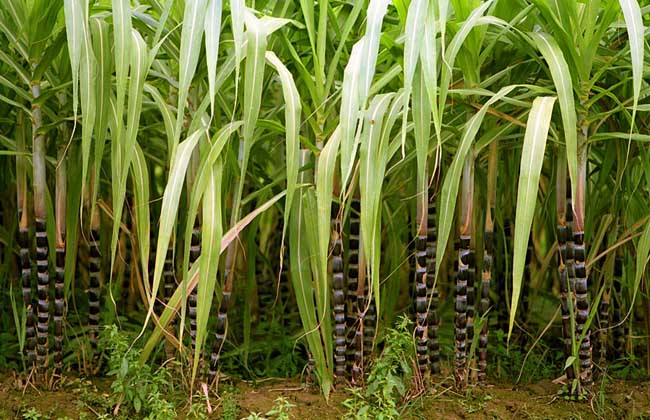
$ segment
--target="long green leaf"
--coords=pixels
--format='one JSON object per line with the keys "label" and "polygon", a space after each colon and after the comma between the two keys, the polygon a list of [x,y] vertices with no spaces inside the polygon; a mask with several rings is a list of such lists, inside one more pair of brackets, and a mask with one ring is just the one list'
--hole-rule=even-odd
{"label": "long green leaf", "polygon": [[436,280],[440,272],[440,268],[447,246],[451,230],[455,212],[457,195],[464,162],[471,145],[475,138],[486,114],[490,106],[504,97],[517,87],[516,85],[511,85],[505,87],[500,90],[491,98],[481,108],[468,122],[463,131],[460,143],[444,179],[441,191],[438,226],[438,238],[436,252]]}
{"label": "long green leaf", "polygon": [[184,15],[182,27],[179,63],[180,70],[179,79],[177,114],[173,147],[170,154],[172,160],[174,157],[177,142],[180,138],[183,124],[186,104],[190,85],[195,73],[199,58],[200,46],[205,25],[207,0],[192,0],[185,3]]}
{"label": "long green leaf", "polygon": [[403,109],[402,130],[402,156],[405,156],[406,131],[408,116],[410,98],[413,80],[423,40],[422,32],[428,13],[429,0],[413,0],[409,6],[405,29],[406,36],[404,50],[404,89],[406,97],[406,104]]}
{"label": "long green leaf", "polygon": [[79,66],[80,68],[82,42],[84,22],[84,14],[82,2],[71,0],[64,0],[64,7],[65,21],[69,56],[71,68],[73,89],[73,111],[75,120],[76,120],[78,105]]}
{"label": "long green leaf", "polygon": [[266,59],[276,70],[281,80],[285,105],[285,121],[286,139],[285,143],[286,153],[287,190],[287,199],[285,203],[283,237],[284,238],[288,223],[298,176],[298,153],[300,144],[299,139],[299,135],[301,108],[300,98],[293,77],[289,71],[273,52],[266,52]]}
{"label": "long green leaf", "polygon": [[353,45],[350,58],[345,68],[344,72],[341,97],[340,122],[341,136],[341,164],[342,186],[344,191],[352,174],[352,168],[358,146],[358,139],[355,135],[359,121],[360,103],[360,96],[359,77],[361,54],[364,48],[365,37]]}
{"label": "long green leaf", "polygon": [[152,284],[151,295],[147,296],[149,305],[147,316],[145,320],[143,328],[147,323],[153,312],[154,304],[162,275],[163,267],[166,254],[176,222],[177,213],[180,200],[180,195],[183,187],[185,176],[193,150],[204,132],[203,130],[198,130],[190,135],[187,139],[180,144],[171,168],[168,180],[163,196],[156,250],[156,256]]}
{"label": "long green leaf", "polygon": [[218,161],[211,169],[203,201],[202,235],[200,273],[197,289],[197,315],[196,344],[192,370],[192,381],[195,380],[200,360],[201,350],[207,334],[209,317],[217,279],[217,275],[223,230],[222,222],[221,197],[222,163]]}
{"label": "long green leaf", "polygon": [[647,221],[644,230],[637,244],[636,255],[636,265],[634,283],[634,287],[632,291],[632,301],[628,312],[631,312],[634,306],[634,303],[639,292],[640,283],[646,268],[650,254],[650,221]]}
{"label": "long green leaf", "polygon": [[512,331],[523,279],[523,274],[531,227],[537,200],[537,196],[542,165],[544,161],[544,154],[552,112],[556,97],[539,97],[534,100],[527,123],[522,152],[517,198],[514,239],[513,274],[513,283],[508,336],[509,340]]}
{"label": "long green leaf", "polygon": [[149,286],[149,264],[150,242],[150,217],[149,198],[150,194],[149,187],[149,176],[146,159],[140,146],[136,144],[135,151],[131,164],[132,177],[134,189],[134,199],[133,203],[135,218],[134,226],[136,231],[139,250],[139,256],[141,268],[142,281],[148,293],[150,293]]}
{"label": "long green leaf", "polygon": [[[573,92],[571,75],[568,65],[560,48],[554,38],[547,34],[543,33],[531,33],[530,36],[548,64],[551,75],[556,88],[559,103],[562,116],[563,125],[566,144],[568,165],[572,188],[572,194],[575,194],[577,178],[577,147],[577,117]],[[573,199],[575,203],[575,197]]]}
{"label": "long green leaf", "polygon": [[[142,107],[144,83],[148,73],[148,53],[146,44],[138,31],[133,30],[129,81],[128,118],[124,135],[118,135],[119,139],[123,141],[113,145],[114,150],[112,158],[113,174],[113,229],[111,245],[111,268],[114,268],[120,227],[126,194],[128,174],[137,141],[137,135]],[[116,113],[118,127],[123,117]]]}
{"label": "long green leaf", "polygon": [[208,73],[208,81],[210,93],[211,109],[211,116],[214,116],[215,100],[216,93],[217,61],[219,49],[219,42],[221,30],[222,4],[221,0],[209,0],[205,18],[205,36],[206,58]]}
{"label": "long green leaf", "polygon": [[365,40],[361,54],[359,77],[359,90],[360,102],[364,107],[368,97],[371,84],[374,77],[380,40],[382,23],[388,7],[390,0],[371,0],[368,6],[367,15],[366,32],[364,38]]}
{"label": "long green leaf", "polygon": [[633,82],[633,107],[636,108],[640,95],[643,74],[644,56],[644,36],[645,30],[642,19],[639,2],[635,0],[618,0],[623,12],[628,34],[630,46],[630,52],[632,64]]}
{"label": "long green leaf", "polygon": [[121,131],[122,118],[127,87],[129,62],[131,54],[132,25],[130,4],[130,0],[112,0],[112,8],[114,43],[115,67],[115,72],[117,91],[117,103],[118,126],[116,130],[119,136]]}

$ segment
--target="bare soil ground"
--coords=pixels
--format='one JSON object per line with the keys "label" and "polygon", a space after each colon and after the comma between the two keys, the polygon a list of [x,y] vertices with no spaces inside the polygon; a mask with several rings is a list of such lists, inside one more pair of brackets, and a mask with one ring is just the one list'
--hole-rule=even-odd
{"label": "bare soil ground", "polygon": [[[650,382],[612,381],[606,385],[603,394],[596,385],[591,400],[584,402],[570,402],[557,395],[560,386],[550,381],[542,381],[531,385],[490,384],[482,387],[471,387],[465,395],[456,394],[451,386],[438,385],[424,395],[409,402],[403,412],[402,418],[406,420],[435,419],[619,419],[650,419]],[[27,411],[38,412],[43,420],[64,418],[75,419],[84,418],[93,419],[99,417],[98,404],[92,402],[108,398],[110,390],[106,381],[70,380],[58,391],[40,391],[34,388],[18,389],[11,373],[0,376],[0,419],[22,419]],[[265,413],[273,407],[277,398],[281,396],[296,406],[291,409],[291,418],[299,420],[315,419],[320,420],[341,419],[346,412],[342,402],[350,396],[344,390],[333,392],[328,402],[316,390],[307,390],[296,380],[268,380],[256,385],[241,382],[229,391],[238,408],[238,418],[246,417],[252,413]],[[221,419],[223,400],[212,400],[213,413],[210,418]]]}

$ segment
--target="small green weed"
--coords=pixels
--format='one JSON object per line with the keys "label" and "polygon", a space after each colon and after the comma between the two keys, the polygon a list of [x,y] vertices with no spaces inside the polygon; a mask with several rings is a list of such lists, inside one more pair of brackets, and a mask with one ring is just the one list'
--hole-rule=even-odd
{"label": "small green weed", "polygon": [[223,394],[222,413],[222,420],[238,420],[239,409],[238,407],[232,391],[228,391]]}
{"label": "small green weed", "polygon": [[265,415],[258,413],[252,413],[247,417],[240,419],[243,420],[291,420],[290,414],[291,408],[295,407],[295,405],[289,402],[285,397],[279,397],[275,399],[275,404],[272,409],[268,411]]}
{"label": "small green weed", "polygon": [[171,375],[167,369],[162,367],[154,372],[149,364],[144,364],[139,361],[140,353],[138,349],[131,348],[127,337],[119,332],[116,325],[108,326],[102,333],[101,340],[102,347],[107,350],[109,371],[107,375],[116,377],[111,385],[114,393],[121,396],[118,405],[118,410],[122,411],[122,415],[135,414],[147,420],[159,420],[174,419],[177,415],[173,404],[161,397],[173,392],[173,385],[171,379]]}
{"label": "small green weed", "polygon": [[22,415],[23,420],[43,420],[47,417],[34,408],[29,408],[23,412]]}
{"label": "small green weed", "polygon": [[406,399],[414,373],[412,368],[415,351],[415,346],[411,332],[412,322],[406,317],[401,317],[395,329],[388,329],[386,336],[386,346],[381,355],[373,364],[367,382],[366,390],[356,388],[350,390],[352,397],[344,401],[344,405],[348,410],[345,420],[391,420],[400,418],[400,405]]}

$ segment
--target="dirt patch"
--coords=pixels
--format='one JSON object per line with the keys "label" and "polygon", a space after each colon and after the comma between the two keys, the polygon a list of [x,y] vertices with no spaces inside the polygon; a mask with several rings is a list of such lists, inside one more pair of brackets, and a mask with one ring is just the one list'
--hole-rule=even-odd
{"label": "dirt patch", "polygon": [[[406,420],[441,419],[459,420],[470,419],[635,419],[650,418],[650,382],[613,381],[605,386],[603,394],[598,385],[594,386],[592,400],[585,402],[570,402],[557,395],[560,386],[549,381],[542,381],[534,384],[518,386],[502,384],[492,384],[481,387],[472,387],[463,395],[456,393],[450,383],[437,385],[427,394],[408,403],[403,410],[402,418]],[[295,406],[290,409],[291,419],[302,420],[310,419],[325,420],[341,419],[346,412],[343,401],[350,396],[344,389],[332,393],[328,402],[315,390],[305,389],[298,380],[268,380],[257,384],[239,382],[211,402],[216,409],[210,418],[221,419],[225,399],[229,398],[236,408],[236,420],[254,413],[265,414],[275,406],[279,396]],[[23,393],[21,389],[16,389],[14,377],[4,374],[0,383],[0,419],[21,419],[30,408],[41,415],[40,419],[79,418],[96,419],[98,413],[92,403],[93,398],[99,401],[109,398],[106,381],[69,380],[62,390],[54,391],[40,391],[30,387]],[[179,405],[179,414],[184,409]]]}
{"label": "dirt patch", "polygon": [[330,400],[326,401],[316,389],[307,389],[296,380],[269,381],[255,387],[248,384],[239,384],[234,397],[240,409],[240,416],[245,417],[252,413],[266,413],[274,407],[278,397],[282,397],[295,406],[290,410],[294,419],[316,419],[320,420],[339,419],[344,415],[345,409],[342,403],[349,396],[344,392],[335,392],[330,395]]}
{"label": "dirt patch", "polygon": [[79,419],[81,410],[77,398],[69,389],[63,389],[55,391],[43,391],[30,386],[25,387],[21,387],[16,379],[11,375],[4,375],[0,383],[0,419],[23,419],[26,414],[31,411],[39,414],[46,418],[58,419],[67,417],[71,419]]}

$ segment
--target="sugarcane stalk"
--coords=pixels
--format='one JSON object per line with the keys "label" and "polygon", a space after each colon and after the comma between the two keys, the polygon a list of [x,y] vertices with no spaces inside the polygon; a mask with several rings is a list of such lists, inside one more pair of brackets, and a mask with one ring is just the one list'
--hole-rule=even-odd
{"label": "sugarcane stalk", "polygon": [[91,218],[91,224],[89,240],[89,282],[88,293],[89,315],[89,337],[92,349],[96,353],[98,345],[98,337],[100,310],[102,266],[101,262],[100,239],[99,227],[100,227],[99,213],[97,208]]}
{"label": "sugarcane stalk", "polygon": [[344,286],[343,247],[341,236],[341,228],[340,207],[338,202],[333,202],[331,212],[331,253],[332,275],[333,297],[333,311],[335,326],[335,369],[336,381],[339,385],[345,381],[346,371],[346,320],[345,301],[346,299]]}
{"label": "sugarcane stalk", "polygon": [[31,370],[35,364],[36,358],[36,333],[32,289],[33,279],[30,238],[29,233],[28,203],[27,186],[26,160],[24,156],[26,150],[24,130],[24,113],[19,111],[17,117],[16,138],[17,152],[19,152],[16,157],[16,179],[17,202],[18,220],[19,218],[17,241],[19,248],[19,261],[21,273],[22,296],[25,308],[26,326],[26,335],[25,348],[27,369]]}
{"label": "sugarcane stalk", "polygon": [[[188,313],[190,328],[191,345],[192,350],[196,348],[197,318],[197,292],[195,287],[190,293],[188,297]],[[195,221],[191,236],[189,263],[190,268],[195,263],[199,256],[201,251],[201,235],[198,217]],[[173,293],[175,284],[173,280],[169,285],[167,281],[165,284],[165,299],[168,300]]]}
{"label": "sugarcane stalk", "polygon": [[626,339],[627,335],[626,330],[627,322],[624,322],[622,315],[624,309],[623,304],[622,288],[623,278],[623,257],[618,253],[615,258],[614,267],[614,274],[613,283],[615,299],[614,302],[614,307],[612,315],[612,322],[614,327],[613,334],[613,352],[615,357],[624,357],[626,350]]}
{"label": "sugarcane stalk", "polygon": [[[209,383],[215,383],[218,372],[220,356],[221,351],[226,338],[228,323],[228,317],[227,312],[230,306],[233,287],[234,276],[234,272],[237,256],[237,244],[233,241],[227,248],[224,267],[224,280],[222,292],[222,297],[219,305],[215,330],[215,338],[213,345],[209,369]],[[246,167],[248,163],[248,152],[243,140],[239,142],[238,160],[240,171],[240,175],[237,185],[237,189],[233,198],[231,218],[231,226],[235,225],[239,218],[241,200],[244,190],[244,176],[246,172]]]}
{"label": "sugarcane stalk", "polygon": [[[367,297],[369,296],[368,290],[368,286],[366,282],[366,264],[364,252],[359,252],[358,271],[358,280],[356,292],[357,311],[356,326],[353,346],[354,352],[354,357],[352,375],[352,380],[353,384],[358,384],[363,380],[365,357],[367,351],[365,348],[365,326],[366,328],[365,318],[368,307]],[[359,247],[363,250],[363,236],[359,231]]]}
{"label": "sugarcane stalk", "polygon": [[474,245],[470,239],[470,251],[468,259],[468,269],[467,292],[467,339],[469,346],[473,342],[474,336],[475,309],[475,303],[476,297],[475,293],[476,271],[476,258]]}
{"label": "sugarcane stalk", "polygon": [[[573,299],[573,295],[570,285],[569,273],[567,268],[570,263],[571,251],[568,242],[572,236],[571,229],[569,222],[572,218],[570,210],[568,213],[570,198],[570,190],[567,186],[567,170],[566,161],[563,154],[559,160],[556,171],[556,191],[557,235],[559,254],[559,261],[558,268],[560,291],[562,326],[565,358],[569,358],[572,354],[572,340],[571,315],[570,308],[573,308],[569,301]],[[575,375],[573,364],[566,366],[565,372],[569,383],[574,379]]]}
{"label": "sugarcane stalk", "polygon": [[610,324],[609,320],[610,314],[611,290],[611,282],[606,279],[605,282],[604,288],[599,307],[599,315],[598,319],[599,323],[599,330],[598,337],[599,349],[598,353],[599,357],[599,365],[603,371],[607,362],[607,349],[609,333],[609,328]]}
{"label": "sugarcane stalk", "polygon": [[428,344],[428,352],[430,363],[430,369],[432,374],[436,374],[440,373],[440,356],[438,308],[439,300],[438,286],[435,277],[437,236],[436,221],[436,212],[435,189],[430,186],[429,193],[429,198],[427,214],[427,291],[429,304],[427,324]]}
{"label": "sugarcane stalk", "polygon": [[[532,231],[531,231],[527,244],[523,277],[524,280],[522,284],[521,293],[522,310],[517,312],[520,314],[520,321],[522,326],[527,326],[529,320],[530,310],[530,286],[532,278],[532,264],[534,252],[533,245]],[[528,337],[528,334],[522,334],[522,344],[525,344]]]}
{"label": "sugarcane stalk", "polygon": [[351,372],[351,379],[353,384],[359,383],[361,376],[361,357],[360,348],[361,344],[359,334],[360,326],[358,320],[359,319],[360,305],[358,299],[359,277],[360,268],[359,263],[361,241],[360,232],[360,201],[357,195],[351,199],[350,207],[351,206],[349,226],[350,232],[348,250],[347,289],[347,297],[348,313],[347,326],[350,331],[348,343],[349,352],[348,359],[350,361],[348,370]]}
{"label": "sugarcane stalk", "polygon": [[418,198],[416,219],[417,225],[417,231],[415,239],[415,277],[414,281],[415,289],[415,302],[416,322],[415,331],[416,351],[418,367],[421,374],[424,374],[428,368],[429,363],[427,322],[428,318],[428,306],[427,267],[427,225],[426,204],[428,201],[428,191],[425,189]]}
{"label": "sugarcane stalk", "polygon": [[456,279],[455,318],[455,367],[454,372],[456,387],[461,390],[465,389],[467,385],[467,342],[468,310],[468,283],[470,279],[471,239],[473,204],[473,158],[470,153],[464,162],[461,199],[462,201],[460,223],[460,247],[458,257],[458,273]]}
{"label": "sugarcane stalk", "polygon": [[[187,300],[188,313],[190,330],[191,346],[193,351],[196,347],[197,323],[197,314],[198,288],[193,288],[188,295]],[[199,217],[198,216],[193,219],[193,227],[190,246],[189,264],[190,268],[198,258],[201,251],[201,226]],[[187,185],[188,192],[192,190],[195,184],[200,159],[198,147],[192,153],[188,170]],[[171,297],[175,288],[175,281],[165,282],[165,302]],[[191,109],[195,107],[195,101],[190,101],[189,107]],[[195,96],[195,89],[191,88],[191,97]],[[199,214],[203,211],[199,210]]]}
{"label": "sugarcane stalk", "polygon": [[[499,301],[507,302],[506,270],[504,259],[498,259],[495,263],[493,277],[495,277],[496,283],[497,294]],[[505,217],[503,221],[503,235],[496,235],[499,246],[494,254],[503,255],[510,252],[512,241],[512,223],[510,218]],[[505,332],[508,331],[509,317],[507,309],[507,305],[500,305],[496,308],[497,312],[497,322],[498,328]]]}
{"label": "sugarcane stalk", "polygon": [[[58,149],[58,166],[56,170],[56,208],[55,212],[56,226],[56,270],[53,317],[54,325],[54,335],[53,358],[55,369],[60,370],[62,366],[63,323],[65,306],[64,297],[65,261],[65,229],[67,189],[67,177],[66,170],[67,166],[64,146]],[[63,130],[64,134],[64,138],[68,130]]]}
{"label": "sugarcane stalk", "polygon": [[[289,273],[289,268],[286,262],[289,261],[289,247],[286,243],[281,251],[283,254],[283,263],[280,271],[279,280],[279,294],[282,307],[281,315],[282,323],[285,327],[289,326],[294,314],[299,317],[299,313],[295,309],[298,305],[294,305],[292,311],[291,300],[291,293]],[[299,322],[297,318],[295,322]],[[286,312],[288,308],[290,311]]]}
{"label": "sugarcane stalk", "polygon": [[41,86],[39,81],[33,81],[31,86],[32,96],[32,126],[33,160],[34,209],[36,246],[35,258],[37,267],[37,296],[38,300],[37,313],[37,322],[36,365],[40,373],[44,374],[48,366],[47,356],[48,350],[49,310],[49,248],[46,227],[47,212],[46,207],[46,190],[47,186],[46,177],[46,164],[45,135],[41,132],[42,120],[42,113],[41,106],[38,100],[41,92]]}
{"label": "sugarcane stalk", "polygon": [[209,369],[209,383],[214,383],[217,377],[219,366],[220,354],[226,338],[228,322],[227,312],[230,306],[232,293],[234,271],[234,265],[236,257],[236,247],[228,247],[225,263],[226,268],[224,272],[224,278],[225,278],[221,301],[218,309],[217,318],[215,329],[215,338],[213,345]]}
{"label": "sugarcane stalk", "polygon": [[574,209],[575,222],[573,235],[574,251],[575,288],[576,306],[576,334],[578,338],[584,336],[579,347],[579,354],[581,374],[580,378],[583,386],[588,386],[592,384],[592,371],[591,352],[590,331],[585,326],[589,315],[588,286],[588,276],[585,263],[586,255],[586,247],[584,241],[585,192],[586,187],[587,153],[586,144],[579,154],[578,165],[578,178],[576,186],[576,201]]}
{"label": "sugarcane stalk", "polygon": [[486,381],[487,361],[487,348],[489,336],[489,320],[488,313],[490,306],[490,288],[492,276],[492,268],[494,260],[494,212],[496,200],[496,193],[498,162],[498,143],[495,139],[490,145],[488,161],[487,202],[485,218],[484,247],[483,263],[480,290],[480,301],[479,314],[483,320],[478,346],[478,381],[482,383]]}
{"label": "sugarcane stalk", "polygon": [[123,234],[124,254],[124,269],[121,288],[121,301],[122,309],[125,313],[132,308],[130,300],[131,292],[131,280],[132,272],[131,268],[132,260],[132,219],[130,216],[129,212],[125,212],[126,214],[127,220],[126,220],[128,231]]}
{"label": "sugarcane stalk", "polygon": [[376,302],[367,282],[364,277],[363,281],[364,287],[364,293],[367,302],[364,306],[366,309],[363,315],[363,364],[365,367],[368,363],[374,347],[374,341],[376,329],[377,316],[376,307]]}

